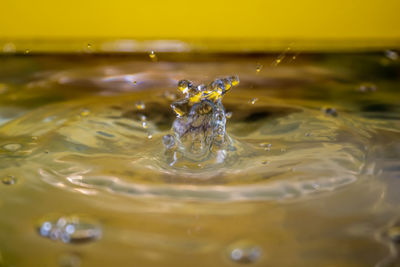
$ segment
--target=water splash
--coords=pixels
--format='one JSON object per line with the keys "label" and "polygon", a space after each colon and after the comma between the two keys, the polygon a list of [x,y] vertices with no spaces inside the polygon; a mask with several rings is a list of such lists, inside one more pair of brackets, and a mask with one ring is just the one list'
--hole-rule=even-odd
{"label": "water splash", "polygon": [[239,78],[235,76],[215,80],[208,85],[203,84],[196,86],[190,81],[186,80],[182,80],[178,82],[178,89],[185,97],[174,102],[171,106],[177,117],[173,123],[172,129],[174,134],[164,136],[163,141],[168,159],[170,166],[176,165],[178,158],[187,159],[193,162],[202,162],[209,161],[222,164],[229,150],[233,150],[232,142],[226,132],[226,118],[225,109],[222,103],[223,96],[234,86],[239,85]]}

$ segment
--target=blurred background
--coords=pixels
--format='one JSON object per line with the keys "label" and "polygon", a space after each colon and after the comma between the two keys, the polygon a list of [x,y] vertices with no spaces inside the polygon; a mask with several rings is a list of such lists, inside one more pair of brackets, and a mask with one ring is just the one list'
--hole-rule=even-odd
{"label": "blurred background", "polygon": [[40,0],[36,1],[22,0],[3,0],[0,11],[0,42],[3,52],[23,52],[28,49],[32,52],[76,52],[88,50],[100,52],[143,52],[148,50],[169,51],[233,51],[250,52],[282,50],[289,45],[302,50],[331,50],[374,49],[399,47],[400,42],[400,1],[394,0],[378,1],[374,0],[360,1],[330,0],[326,1],[310,0],[293,1],[289,0],[211,1],[213,0],[195,1],[172,0],[134,1],[117,0],[111,1],[78,0],[62,1]]}

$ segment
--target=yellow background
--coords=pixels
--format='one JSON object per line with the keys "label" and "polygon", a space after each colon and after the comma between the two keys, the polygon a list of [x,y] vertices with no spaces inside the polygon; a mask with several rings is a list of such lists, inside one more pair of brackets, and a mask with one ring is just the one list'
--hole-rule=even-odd
{"label": "yellow background", "polygon": [[1,0],[0,13],[0,40],[14,41],[23,40],[67,40],[134,39],[138,40],[149,39],[162,39],[187,40],[201,43],[201,40],[240,40],[247,40],[251,43],[257,43],[250,40],[295,41],[307,43],[333,44],[345,42],[349,46],[356,43],[361,45],[371,43],[398,46],[400,38],[400,0],[345,0],[328,1],[318,0],[273,0],[224,1],[210,0],[199,1],[163,0],[130,1],[126,0],[72,0],[68,1],[46,0]]}

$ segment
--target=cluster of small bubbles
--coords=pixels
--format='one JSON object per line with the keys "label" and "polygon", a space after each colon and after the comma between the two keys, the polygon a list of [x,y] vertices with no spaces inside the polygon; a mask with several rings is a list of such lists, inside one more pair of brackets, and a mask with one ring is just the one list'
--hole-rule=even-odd
{"label": "cluster of small bubbles", "polygon": [[157,61],[158,60],[157,56],[153,50],[149,53],[150,60],[151,59],[153,61]]}
{"label": "cluster of small bubbles", "polygon": [[59,262],[60,267],[77,267],[81,266],[81,258],[78,254],[74,253],[69,253],[61,256]]}
{"label": "cluster of small bubbles", "polygon": [[232,117],[233,113],[231,112],[227,112],[225,115],[227,119],[233,118]]}
{"label": "cluster of small bubbles", "polygon": [[240,246],[233,248],[230,253],[230,258],[235,262],[245,264],[256,262],[261,256],[262,252],[261,248],[257,246],[250,244],[240,244]]}
{"label": "cluster of small bubbles", "polygon": [[359,91],[364,93],[369,92],[375,92],[377,89],[376,85],[372,83],[363,83],[359,85],[358,90]]}
{"label": "cluster of small bubbles", "polygon": [[138,101],[135,103],[135,107],[139,110],[144,110],[145,108],[145,103],[142,101]]}
{"label": "cluster of small bubbles", "polygon": [[395,61],[396,60],[400,57],[399,56],[397,52],[393,50],[386,50],[385,52],[385,56],[391,60]]}
{"label": "cluster of small bubbles", "polygon": [[256,73],[262,72],[261,71],[263,67],[263,65],[259,63],[256,65]]}
{"label": "cluster of small bubbles", "polygon": [[22,148],[22,145],[17,143],[11,143],[9,144],[3,145],[3,149],[8,151],[11,152],[15,152]]}
{"label": "cluster of small bubbles", "polygon": [[169,134],[168,134],[162,137],[164,138],[162,140],[163,144],[166,148],[167,149],[171,149],[176,145],[175,140],[174,136],[173,136]]}
{"label": "cluster of small bubbles", "polygon": [[12,185],[16,183],[17,181],[16,177],[15,177],[11,175],[8,175],[6,176],[1,179],[3,184],[6,185]]}
{"label": "cluster of small bubbles", "polygon": [[330,115],[331,116],[336,117],[338,114],[335,108],[329,107],[324,107],[326,108],[322,108],[322,110],[326,115]]}
{"label": "cluster of small bubbles", "polygon": [[41,223],[38,230],[41,236],[49,238],[53,240],[59,240],[65,243],[80,243],[92,241],[99,239],[101,237],[102,233],[100,226],[90,220],[81,218],[77,216],[71,216],[69,217],[61,217],[57,219],[50,220],[46,220]]}
{"label": "cluster of small bubbles", "polygon": [[258,101],[258,98],[253,98],[248,102],[253,105]]}
{"label": "cluster of small bubbles", "polygon": [[86,109],[82,109],[81,113],[80,111],[80,116],[83,117],[88,116],[90,114],[90,110],[85,108]]}

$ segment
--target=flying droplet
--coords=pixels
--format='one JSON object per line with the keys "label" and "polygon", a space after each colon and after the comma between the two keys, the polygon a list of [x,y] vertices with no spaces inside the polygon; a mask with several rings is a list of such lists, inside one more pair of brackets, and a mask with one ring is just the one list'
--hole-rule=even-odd
{"label": "flying droplet", "polygon": [[6,176],[1,179],[3,184],[6,185],[12,185],[16,183],[17,181],[17,180],[14,176],[10,175],[8,175]]}
{"label": "flying droplet", "polygon": [[145,108],[145,103],[142,101],[137,101],[135,105],[138,110],[144,110]]}
{"label": "flying droplet", "polygon": [[257,64],[256,69],[256,71],[257,73],[261,72],[261,71],[263,67],[263,65],[261,64]]}
{"label": "flying droplet", "polygon": [[100,226],[93,220],[88,217],[75,216],[70,216],[54,218],[47,218],[41,221],[38,228],[39,234],[44,237],[57,241],[61,241],[64,243],[84,243],[96,240],[101,237],[102,233]]}
{"label": "flying droplet", "polygon": [[157,56],[154,51],[151,51],[149,54],[150,59],[155,62],[156,61],[158,60]]}
{"label": "flying droplet", "polygon": [[253,106],[258,100],[258,98],[253,98],[249,101]]}
{"label": "flying droplet", "polygon": [[12,144],[7,144],[3,146],[3,150],[4,149],[11,152],[15,152],[22,148],[22,145],[17,143],[10,143]]}
{"label": "flying droplet", "polygon": [[175,140],[174,136],[173,136],[169,134],[166,135],[162,137],[164,138],[162,139],[164,146],[168,149],[170,149],[174,147],[175,145]]}

